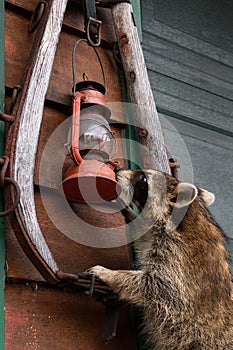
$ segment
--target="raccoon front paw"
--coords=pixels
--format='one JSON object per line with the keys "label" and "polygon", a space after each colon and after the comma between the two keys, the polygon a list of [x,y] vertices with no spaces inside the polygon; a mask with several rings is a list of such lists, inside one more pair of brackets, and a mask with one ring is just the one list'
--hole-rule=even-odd
{"label": "raccoon front paw", "polygon": [[132,209],[128,206],[126,207],[125,208],[121,210],[122,215],[125,217],[125,221],[127,224],[131,222],[137,218],[137,216]]}
{"label": "raccoon front paw", "polygon": [[87,270],[87,272],[94,275],[99,278],[105,282],[109,281],[108,280],[108,278],[107,278],[111,272],[112,271],[102,266],[98,265],[95,266]]}

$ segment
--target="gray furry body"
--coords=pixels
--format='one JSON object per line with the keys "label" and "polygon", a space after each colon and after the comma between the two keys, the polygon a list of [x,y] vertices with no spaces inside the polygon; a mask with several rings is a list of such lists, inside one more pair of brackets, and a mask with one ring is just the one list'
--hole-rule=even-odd
{"label": "gray furry body", "polygon": [[227,259],[227,254],[223,244],[224,236],[206,208],[206,206],[212,203],[214,198],[212,194],[189,184],[179,183],[172,177],[153,170],[147,170],[143,173],[132,171],[123,171],[119,173],[118,180],[122,187],[122,197],[127,204],[132,200],[136,203],[141,212],[137,218],[128,205],[121,211],[134,230],[136,237],[140,237],[135,243],[140,269],[131,271],[123,270],[115,271],[99,266],[89,269],[110,286],[119,295],[120,299],[127,301],[141,307],[144,313],[143,322],[149,349],[158,350],[224,350],[233,349],[233,306],[232,295],[233,287]]}

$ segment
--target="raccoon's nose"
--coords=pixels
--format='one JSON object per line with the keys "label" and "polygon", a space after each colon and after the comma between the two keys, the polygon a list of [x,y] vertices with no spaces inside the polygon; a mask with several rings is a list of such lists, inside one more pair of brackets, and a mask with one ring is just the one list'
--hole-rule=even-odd
{"label": "raccoon's nose", "polygon": [[118,172],[123,170],[125,169],[121,167],[117,167],[114,169],[115,173],[119,173]]}

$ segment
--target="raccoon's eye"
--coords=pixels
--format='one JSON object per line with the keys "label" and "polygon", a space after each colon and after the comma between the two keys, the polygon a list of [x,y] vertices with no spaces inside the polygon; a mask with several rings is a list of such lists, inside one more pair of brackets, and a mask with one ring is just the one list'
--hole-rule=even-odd
{"label": "raccoon's eye", "polygon": [[140,171],[135,172],[135,176],[132,182],[133,188],[134,188],[133,199],[134,203],[136,201],[139,208],[142,210],[143,207],[144,209],[147,200],[148,192],[148,185],[147,178],[144,172],[139,170]]}
{"label": "raccoon's eye", "polygon": [[145,183],[147,182],[147,178],[146,178],[145,174],[141,174],[138,180],[139,181]]}
{"label": "raccoon's eye", "polygon": [[140,171],[137,173],[136,174],[136,175],[133,180],[133,184],[134,186],[137,185],[146,185],[147,183],[147,178],[144,172]]}

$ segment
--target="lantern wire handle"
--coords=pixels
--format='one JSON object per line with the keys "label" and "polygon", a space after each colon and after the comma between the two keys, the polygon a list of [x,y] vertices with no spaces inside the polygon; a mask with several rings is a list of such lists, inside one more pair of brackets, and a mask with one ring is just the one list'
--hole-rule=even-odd
{"label": "lantern wire handle", "polygon": [[[77,48],[81,42],[87,42],[88,44],[88,40],[86,39],[81,39],[77,40],[74,46],[72,56],[72,63],[73,81],[73,94],[75,97],[76,87],[76,79],[75,62],[75,56]],[[103,77],[103,84],[106,92],[106,78],[104,70],[102,61],[100,56],[96,48],[97,47],[92,46],[95,52],[99,62],[101,69],[101,70]]]}

